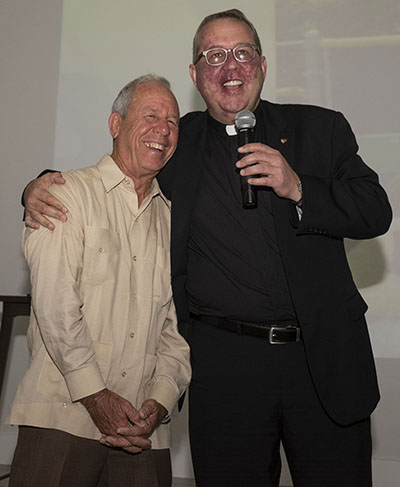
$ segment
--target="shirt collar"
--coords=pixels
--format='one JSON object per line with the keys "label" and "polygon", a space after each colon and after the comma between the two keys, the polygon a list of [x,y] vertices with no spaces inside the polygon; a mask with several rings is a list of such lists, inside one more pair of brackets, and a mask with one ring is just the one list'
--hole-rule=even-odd
{"label": "shirt collar", "polygon": [[[213,118],[207,110],[207,118],[209,126],[220,135],[224,136],[228,135],[229,136],[233,136],[237,135],[237,133],[235,125],[226,125],[220,122]],[[261,104],[260,102],[253,113],[256,117],[256,119],[261,120],[262,111],[260,106]]]}
{"label": "shirt collar", "polygon": [[106,154],[102,158],[97,165],[104,187],[107,193],[119,185],[126,177],[114,161],[110,155]]}
{"label": "shirt collar", "polygon": [[[128,178],[121,170],[115,162],[110,155],[106,154],[102,158],[97,165],[104,187],[107,193],[108,193],[121,184],[124,180]],[[157,180],[154,177],[152,184],[149,196],[154,197],[159,195],[168,207],[170,208],[170,201],[165,197],[160,188]]]}

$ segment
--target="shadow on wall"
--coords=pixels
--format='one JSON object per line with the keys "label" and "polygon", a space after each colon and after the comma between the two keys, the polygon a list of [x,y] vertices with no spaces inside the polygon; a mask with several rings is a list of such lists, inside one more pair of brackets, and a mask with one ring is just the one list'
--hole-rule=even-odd
{"label": "shadow on wall", "polygon": [[195,87],[193,87],[191,96],[191,100],[190,104],[191,108],[191,111],[203,111],[207,108],[206,107],[205,103],[198,91],[197,91]]}
{"label": "shadow on wall", "polygon": [[188,391],[186,395],[183,408],[181,412],[175,410],[172,415],[172,446],[171,451],[173,475],[174,477],[190,479],[194,477],[192,466],[188,433]]}
{"label": "shadow on wall", "polygon": [[355,282],[358,288],[361,289],[375,285],[383,281],[388,269],[388,263],[382,246],[379,239],[355,241],[357,240],[346,240],[345,243],[346,251]]}
{"label": "shadow on wall", "polygon": [[[400,462],[400,422],[394,419],[398,417],[398,413],[400,406],[400,385],[398,380],[400,372],[400,358],[377,358],[376,363],[381,395],[381,400],[377,408],[372,417],[373,453],[374,459],[383,459],[387,461]],[[393,418],[392,422],[387,418]]]}

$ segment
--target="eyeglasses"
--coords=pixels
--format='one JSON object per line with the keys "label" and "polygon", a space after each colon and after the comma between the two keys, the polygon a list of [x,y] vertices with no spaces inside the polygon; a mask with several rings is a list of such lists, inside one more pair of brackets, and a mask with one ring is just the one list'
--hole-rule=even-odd
{"label": "eyeglasses", "polygon": [[200,54],[198,58],[194,64],[197,64],[203,56],[208,64],[212,66],[218,66],[223,65],[226,61],[228,57],[228,53],[231,51],[236,61],[243,63],[249,62],[255,58],[256,52],[259,52],[257,45],[244,44],[235,47],[232,49],[227,49],[220,47],[212,48],[204,51]]}

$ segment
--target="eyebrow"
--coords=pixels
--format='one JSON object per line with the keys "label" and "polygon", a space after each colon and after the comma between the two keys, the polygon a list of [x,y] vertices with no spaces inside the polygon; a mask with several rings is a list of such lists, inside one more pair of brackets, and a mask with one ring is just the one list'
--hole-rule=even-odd
{"label": "eyebrow", "polygon": [[[149,112],[158,114],[159,112],[159,110],[150,106],[144,107],[143,106],[143,111],[149,113]],[[170,114],[166,116],[174,118],[177,120],[181,119],[180,118],[179,114]]]}
{"label": "eyebrow", "polygon": [[[227,48],[229,49],[233,49],[237,47],[244,46],[251,46],[255,45],[249,42],[239,42],[241,43],[237,43],[233,48]],[[206,50],[217,48],[220,48],[227,49],[220,45],[214,45],[207,48],[200,52],[202,52]]]}

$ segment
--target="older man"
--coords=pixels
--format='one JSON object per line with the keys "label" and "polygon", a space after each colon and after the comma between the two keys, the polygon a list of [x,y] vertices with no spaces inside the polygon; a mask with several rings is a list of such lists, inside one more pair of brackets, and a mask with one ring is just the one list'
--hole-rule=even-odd
{"label": "older man", "polygon": [[[178,138],[179,112],[176,100],[164,78],[146,75],[126,85],[115,100],[109,122],[109,129],[114,142],[111,156],[105,155],[97,165],[64,174],[67,184],[53,188],[53,194],[69,207],[68,221],[53,232],[26,229],[23,238],[23,249],[31,271],[32,293],[32,310],[28,338],[32,358],[30,366],[18,390],[8,421],[21,427],[11,470],[10,486],[20,487],[93,486],[171,486],[168,415],[190,380],[189,347],[178,332],[170,282],[169,250],[170,246],[170,205],[160,190],[155,177],[175,151]],[[125,451],[108,447],[98,441],[101,435],[118,435],[117,429],[126,426],[130,429],[130,442]]]}
{"label": "older man", "polygon": [[[208,111],[189,114],[180,121],[180,141],[176,154],[158,177],[164,191],[173,199],[171,240],[172,282],[180,329],[188,337],[192,355],[193,379],[190,388],[190,437],[196,481],[199,487],[278,487],[280,472],[279,445],[283,443],[295,487],[367,487],[371,485],[371,454],[370,415],[379,399],[374,362],[364,315],[367,308],[354,283],[346,260],[343,238],[368,239],[388,231],[391,220],[391,207],[375,173],[358,157],[356,139],[342,114],[317,107],[273,104],[259,99],[266,72],[266,63],[255,28],[241,12],[235,9],[207,16],[199,26],[194,39],[190,76],[207,104]],[[238,150],[244,157],[237,163],[238,138],[233,125],[236,114],[245,109],[255,112],[255,142]],[[50,177],[29,186],[27,194],[28,221],[46,222],[41,214],[44,202],[54,203],[43,193]],[[238,169],[242,175],[259,175],[248,182],[258,189],[258,207],[243,209]],[[54,208],[45,210],[56,217],[63,214]]]}

